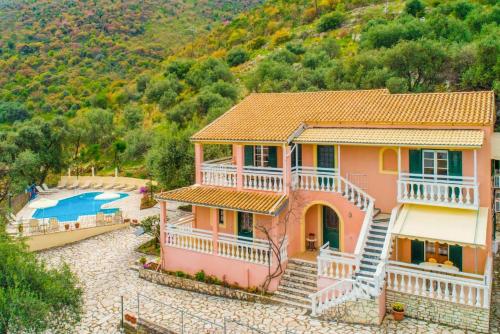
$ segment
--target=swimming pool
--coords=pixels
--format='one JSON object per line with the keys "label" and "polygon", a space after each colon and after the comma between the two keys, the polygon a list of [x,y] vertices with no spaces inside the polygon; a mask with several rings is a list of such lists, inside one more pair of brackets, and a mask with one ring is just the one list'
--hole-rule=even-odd
{"label": "swimming pool", "polygon": [[115,199],[99,200],[94,200],[95,197],[103,192],[88,192],[60,200],[56,206],[43,209],[37,209],[34,213],[32,217],[37,219],[46,218],[57,218],[60,222],[71,221],[76,221],[79,216],[89,215],[93,215],[99,212],[108,213],[112,213],[117,211],[117,208],[101,208],[102,205],[108,203],[121,199],[129,195],[124,193],[119,193],[120,197]]}

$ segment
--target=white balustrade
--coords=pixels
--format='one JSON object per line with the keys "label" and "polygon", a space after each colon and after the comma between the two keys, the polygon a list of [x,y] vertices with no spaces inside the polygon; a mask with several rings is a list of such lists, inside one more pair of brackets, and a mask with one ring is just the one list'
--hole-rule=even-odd
{"label": "white balustrade", "polygon": [[202,164],[201,168],[202,180],[202,184],[207,185],[227,187],[236,187],[237,181],[237,170],[236,166],[231,164],[229,160],[225,159],[223,160],[218,160],[208,161]]}
{"label": "white balustrade", "polygon": [[283,168],[261,167],[257,167],[245,166],[242,173],[243,181],[243,188],[248,189],[270,191],[278,192],[282,192],[284,188],[283,181]]}
{"label": "white balustrade", "polygon": [[[262,265],[268,265],[272,264],[274,255],[270,244],[267,240],[245,237],[223,233],[219,233],[215,240],[211,231],[192,228],[186,224],[177,225],[169,223],[166,229],[166,242],[167,246],[186,249],[198,252],[210,254],[214,254],[216,245],[217,251],[216,255]],[[286,237],[281,244],[279,252],[282,263],[287,260],[288,239]]]}
{"label": "white balustrade", "polygon": [[327,243],[320,248],[320,254],[317,259],[318,272],[318,276],[333,279],[338,279],[351,278],[356,268],[356,260],[353,254],[334,251],[330,249],[328,243]]}
{"label": "white balustrade", "polygon": [[192,228],[188,228],[184,226],[176,226],[171,224],[167,224],[166,233],[166,243],[168,246],[190,250],[203,253],[212,253],[214,248],[213,240],[211,232],[205,230]]}
{"label": "white balustrade", "polygon": [[326,287],[310,295],[312,314],[314,316],[322,314],[326,310],[342,303],[347,300],[355,296],[351,293],[355,282],[355,281],[351,279],[344,279]]}
{"label": "white balustrade", "polygon": [[478,208],[479,204],[479,199],[478,184],[473,177],[452,176],[400,173],[398,184],[398,201],[402,203],[419,203],[443,206],[465,208]]}
{"label": "white balustrade", "polygon": [[259,239],[249,238],[238,236],[222,233],[220,233],[218,239],[218,254],[219,256],[231,258],[253,263],[265,265],[269,265],[272,257],[272,253],[270,245],[268,241]]}
{"label": "white balustrade", "polygon": [[292,185],[294,189],[317,191],[337,192],[341,192],[338,176],[338,170],[335,168],[329,168],[311,167],[301,166],[292,168],[293,180]]}
{"label": "white balustrade", "polygon": [[486,268],[489,272],[485,272],[485,275],[478,275],[461,272],[453,273],[433,269],[432,272],[425,270],[417,265],[406,263],[390,261],[386,268],[387,289],[415,295],[447,301],[476,307],[489,308],[489,298],[491,286],[491,269]]}

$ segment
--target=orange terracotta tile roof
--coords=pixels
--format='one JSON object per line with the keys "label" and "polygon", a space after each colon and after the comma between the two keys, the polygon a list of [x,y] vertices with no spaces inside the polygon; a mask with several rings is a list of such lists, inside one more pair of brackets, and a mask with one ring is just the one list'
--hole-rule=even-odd
{"label": "orange terracotta tile roof", "polygon": [[157,200],[165,200],[203,206],[213,207],[250,212],[268,215],[277,215],[287,201],[287,197],[280,194],[264,193],[260,193],[248,191],[239,191],[228,189],[195,185],[187,187],[181,188],[161,193],[155,196]]}
{"label": "orange terracotta tile roof", "polygon": [[484,130],[478,130],[452,129],[447,130],[439,129],[412,129],[358,128],[310,128],[303,131],[298,137],[293,140],[294,143],[342,144],[376,145],[415,146],[457,147],[468,148],[478,148],[482,146],[484,139]]}
{"label": "orange terracotta tile roof", "polygon": [[342,125],[387,125],[391,126],[412,125],[482,126],[495,124],[495,106],[493,91],[404,94],[392,94],[383,88],[378,90],[332,91],[285,93],[267,93],[251,94],[223,115],[193,136],[192,141],[229,141],[286,142],[302,124]]}

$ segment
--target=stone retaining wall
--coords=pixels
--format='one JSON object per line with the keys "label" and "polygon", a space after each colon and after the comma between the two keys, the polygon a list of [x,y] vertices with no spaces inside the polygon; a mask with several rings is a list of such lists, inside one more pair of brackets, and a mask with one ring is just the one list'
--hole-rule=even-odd
{"label": "stone retaining wall", "polygon": [[370,325],[379,325],[383,319],[379,313],[379,308],[380,298],[371,300],[363,299],[359,299],[351,301],[347,301],[337,306],[330,309],[321,316],[322,319],[339,321],[348,323]]}
{"label": "stone retaining wall", "polygon": [[175,288],[191,291],[217,296],[253,302],[270,303],[276,303],[268,297],[256,294],[249,293],[245,291],[225,287],[218,285],[201,282],[186,278],[179,277],[142,268],[139,271],[139,277],[154,283],[164,285]]}
{"label": "stone retaining wall", "polygon": [[386,304],[387,312],[390,312],[391,306],[394,302],[399,302],[405,305],[405,314],[410,317],[432,322],[440,323],[459,328],[484,333],[489,333],[489,320],[490,314],[489,309],[464,305],[447,301],[439,300],[390,290],[386,290]]}

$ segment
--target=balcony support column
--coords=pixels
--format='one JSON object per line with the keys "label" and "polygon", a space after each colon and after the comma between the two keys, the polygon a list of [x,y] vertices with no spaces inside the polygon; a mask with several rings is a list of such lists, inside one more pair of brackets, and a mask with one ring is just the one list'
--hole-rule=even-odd
{"label": "balcony support column", "polygon": [[160,241],[162,245],[164,244],[165,240],[165,230],[167,222],[167,202],[165,201],[160,201]]}
{"label": "balcony support column", "polygon": [[291,163],[291,150],[290,146],[286,145],[283,145],[283,182],[284,192],[285,194],[289,194],[291,186],[292,173],[291,168],[292,168]]}
{"label": "balcony support column", "polygon": [[218,210],[220,209],[214,208],[210,208],[210,219],[212,227],[213,250],[213,254],[217,256],[218,250],[218,237],[219,229],[218,214]]}
{"label": "balcony support column", "polygon": [[199,185],[202,184],[202,164],[204,160],[203,153],[203,145],[200,143],[195,143],[195,183]]}
{"label": "balcony support column", "polygon": [[242,190],[243,188],[243,177],[244,157],[244,146],[240,144],[235,144],[234,146],[236,161],[237,176],[236,179],[236,189],[238,190]]}

